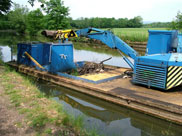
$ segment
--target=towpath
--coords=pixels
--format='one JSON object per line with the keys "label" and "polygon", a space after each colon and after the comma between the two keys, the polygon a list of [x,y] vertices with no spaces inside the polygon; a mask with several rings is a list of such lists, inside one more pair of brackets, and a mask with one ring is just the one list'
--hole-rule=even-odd
{"label": "towpath", "polygon": [[[0,136],[31,136],[36,135],[36,134],[33,129],[30,128],[25,121],[24,116],[18,112],[18,111],[11,102],[9,98],[5,93],[4,87],[3,89],[1,82],[1,78],[0,80]],[[0,66],[0,73],[3,73],[3,67]]]}

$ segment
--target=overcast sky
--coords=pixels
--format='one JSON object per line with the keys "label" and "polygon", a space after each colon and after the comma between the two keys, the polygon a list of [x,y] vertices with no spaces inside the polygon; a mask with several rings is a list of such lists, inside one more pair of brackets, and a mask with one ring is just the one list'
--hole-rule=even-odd
{"label": "overcast sky", "polygon": [[[76,19],[80,17],[106,17],[125,18],[132,18],[136,16],[140,16],[143,18],[144,22],[148,21],[155,22],[159,21],[162,22],[168,22],[173,20],[177,14],[178,10],[182,12],[182,0],[64,0],[64,5],[68,7],[69,7],[70,11],[69,10],[70,16],[74,19]],[[30,8],[31,6],[26,2],[29,0],[11,0],[14,2],[21,4],[26,5]],[[36,1],[34,9],[38,7],[39,7],[39,5]]]}

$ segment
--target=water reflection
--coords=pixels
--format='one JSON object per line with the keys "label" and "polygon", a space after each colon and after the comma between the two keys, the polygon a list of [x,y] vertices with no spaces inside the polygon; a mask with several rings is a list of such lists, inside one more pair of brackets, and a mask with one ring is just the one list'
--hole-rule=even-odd
{"label": "water reflection", "polygon": [[39,81],[38,85],[41,91],[45,92],[48,96],[50,96],[58,102],[64,105],[64,109],[69,113],[75,115],[73,116],[83,115],[85,116],[84,121],[85,125],[85,128],[90,129],[95,129],[101,134],[103,134],[109,136],[113,135],[118,136],[120,135],[125,136],[180,136],[181,133],[182,135],[182,126],[175,125],[169,122],[155,118],[132,110],[119,106],[91,97],[90,96],[78,93],[73,90],[68,89],[61,87],[56,86],[50,83],[47,84],[47,82]]}

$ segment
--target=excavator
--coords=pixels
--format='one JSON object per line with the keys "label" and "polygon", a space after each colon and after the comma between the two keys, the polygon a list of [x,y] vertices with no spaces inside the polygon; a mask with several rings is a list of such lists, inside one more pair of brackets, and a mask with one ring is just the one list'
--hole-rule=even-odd
{"label": "excavator", "polygon": [[[63,39],[60,43],[64,43],[68,42],[68,38],[73,37],[86,37],[91,39],[95,39],[100,41],[109,47],[117,50],[121,54],[123,58],[133,71],[132,82],[135,84],[145,85],[145,86],[158,88],[162,89],[167,90],[180,85],[182,82],[182,35],[177,32],[179,31],[173,30],[169,31],[165,30],[161,31],[157,30],[149,30],[149,37],[145,56],[140,56],[138,52],[137,52],[126,43],[117,36],[112,33],[111,31],[107,30],[103,30],[95,28],[90,27],[86,28],[74,31],[75,30],[61,30],[57,31],[55,38]],[[134,63],[129,60],[133,59]]]}
{"label": "excavator", "polygon": [[68,40],[68,38],[74,37],[78,37],[74,30],[70,29],[66,29],[68,30],[59,30],[55,31],[45,30],[41,32],[41,34],[47,37],[53,38],[55,40],[59,39],[59,40],[63,39],[64,40]]}

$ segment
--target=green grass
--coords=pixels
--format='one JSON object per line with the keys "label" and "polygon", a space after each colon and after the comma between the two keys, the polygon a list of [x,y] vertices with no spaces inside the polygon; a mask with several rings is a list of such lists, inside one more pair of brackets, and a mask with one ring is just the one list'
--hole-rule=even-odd
{"label": "green grass", "polygon": [[31,126],[35,128],[40,128],[45,126],[48,121],[49,123],[49,119],[48,116],[44,113],[40,113],[35,117],[31,118],[32,120],[32,121],[30,125]]}
{"label": "green grass", "polygon": [[[1,71],[0,76],[0,85],[4,88],[5,92],[6,95],[9,96],[11,103],[15,106],[21,115],[22,113],[25,117],[25,122],[37,132],[37,135],[42,135],[47,134],[51,135],[51,129],[49,129],[49,126],[60,127],[60,131],[59,129],[61,135],[68,135],[72,133],[78,134],[81,136],[90,136],[92,132],[92,134],[97,135],[97,133],[96,132],[83,129],[84,124],[83,123],[83,119],[85,119],[81,116],[75,117],[74,116],[69,114],[63,109],[62,105],[58,103],[50,98],[46,97],[44,93],[40,92],[34,83],[35,82],[31,79],[33,78],[28,78],[18,73],[6,66],[4,66],[5,70]],[[21,127],[20,123],[17,124]]]}
{"label": "green grass", "polygon": [[47,129],[43,132],[49,135],[53,134],[52,133],[52,129],[50,128]]}
{"label": "green grass", "polygon": [[112,31],[112,32],[119,37],[124,41],[137,42],[147,42],[148,38],[148,30],[168,30],[168,28],[115,28],[110,30]]}

